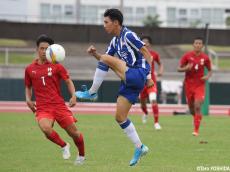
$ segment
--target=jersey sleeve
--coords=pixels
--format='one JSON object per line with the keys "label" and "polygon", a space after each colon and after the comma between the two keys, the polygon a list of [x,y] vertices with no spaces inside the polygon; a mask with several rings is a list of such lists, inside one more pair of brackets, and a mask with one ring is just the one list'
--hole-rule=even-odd
{"label": "jersey sleeve", "polygon": [[64,80],[66,80],[70,78],[69,75],[68,71],[65,69],[63,65],[59,64],[57,64],[58,66],[58,73],[60,77]]}
{"label": "jersey sleeve", "polygon": [[181,57],[183,58],[181,58],[179,63],[180,67],[185,66],[188,62],[187,55],[186,54]]}
{"label": "jersey sleeve", "polygon": [[114,37],[111,41],[107,49],[106,54],[113,56],[114,56],[115,52],[116,54],[115,46],[115,42],[116,38]]}
{"label": "jersey sleeve", "polygon": [[32,85],[32,81],[28,71],[28,66],[25,70],[24,82],[25,86],[30,87]]}
{"label": "jersey sleeve", "polygon": [[130,46],[138,51],[145,45],[144,42],[142,42],[134,32],[127,32],[125,36],[125,38],[127,42]]}

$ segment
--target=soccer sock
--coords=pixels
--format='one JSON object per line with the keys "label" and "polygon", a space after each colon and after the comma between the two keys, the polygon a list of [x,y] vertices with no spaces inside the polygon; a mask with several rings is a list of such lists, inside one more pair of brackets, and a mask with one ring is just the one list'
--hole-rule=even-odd
{"label": "soccer sock", "polygon": [[127,120],[119,124],[120,126],[124,131],[128,137],[133,143],[136,147],[141,147],[142,143],[140,140],[140,139],[136,131],[135,127],[132,122],[128,119]]}
{"label": "soccer sock", "polygon": [[79,138],[77,138],[73,139],[75,144],[77,147],[79,152],[79,156],[85,156],[84,141],[83,135],[81,133]]}
{"label": "soccer sock", "polygon": [[154,122],[157,123],[158,123],[159,117],[159,111],[158,104],[152,104],[152,109],[154,117]]}
{"label": "soccer sock", "polygon": [[58,145],[61,147],[67,146],[66,145],[66,144],[60,137],[57,132],[53,130],[51,134],[48,136],[46,136],[49,140]]}
{"label": "soccer sock", "polygon": [[194,128],[195,132],[198,132],[199,130],[200,124],[202,119],[202,115],[200,114],[195,114],[194,119]]}
{"label": "soccer sock", "polygon": [[94,76],[93,83],[90,89],[89,88],[89,93],[92,94],[97,92],[103,81],[108,72],[109,67],[105,64],[101,62],[98,62],[98,67],[96,69]]}
{"label": "soccer sock", "polygon": [[141,106],[142,111],[146,114],[144,115],[148,115],[148,113],[147,106]]}

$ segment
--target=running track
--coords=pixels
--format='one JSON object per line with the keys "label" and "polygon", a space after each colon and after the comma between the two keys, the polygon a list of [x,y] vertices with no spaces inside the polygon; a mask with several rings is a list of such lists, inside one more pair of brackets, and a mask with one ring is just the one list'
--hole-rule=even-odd
{"label": "running track", "polygon": [[[78,102],[76,106],[73,108],[71,108],[72,112],[80,114],[96,114],[94,115],[103,114],[109,114],[111,115],[115,113],[115,109],[116,105],[115,103],[86,103]],[[22,112],[26,113],[31,112],[29,108],[27,106],[25,102],[11,101],[0,101],[0,113],[5,112]],[[166,105],[160,104],[159,107],[159,113],[163,115],[172,115],[174,111],[182,112],[186,111],[187,107],[186,105],[180,105],[164,104]],[[212,115],[229,115],[230,111],[230,104],[229,106],[223,105],[211,105],[209,111],[211,116]],[[130,114],[142,114],[139,104],[135,104],[131,109]],[[148,107],[149,112],[151,112],[151,108],[149,104]]]}

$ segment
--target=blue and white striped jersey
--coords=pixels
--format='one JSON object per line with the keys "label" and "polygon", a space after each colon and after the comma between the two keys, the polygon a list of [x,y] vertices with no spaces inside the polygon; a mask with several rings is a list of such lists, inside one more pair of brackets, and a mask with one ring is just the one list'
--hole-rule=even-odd
{"label": "blue and white striped jersey", "polygon": [[145,69],[150,70],[150,66],[149,65],[145,59],[140,51],[140,49],[144,46],[144,42],[143,42],[138,38],[136,34],[127,28],[123,26],[120,35],[120,36],[113,37],[108,48],[106,52],[106,54],[113,56],[116,54],[121,60],[125,61],[128,67],[140,67]]}

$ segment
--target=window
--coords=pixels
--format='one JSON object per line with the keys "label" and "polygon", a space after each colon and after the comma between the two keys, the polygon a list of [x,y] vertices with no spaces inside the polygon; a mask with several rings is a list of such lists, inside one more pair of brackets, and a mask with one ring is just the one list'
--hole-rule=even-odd
{"label": "window", "polygon": [[42,18],[45,18],[50,16],[51,15],[50,8],[50,4],[44,3],[43,2],[40,6],[40,14]]}
{"label": "window", "polygon": [[97,13],[98,9],[97,8],[99,7],[95,6],[89,5],[90,6],[84,5],[82,6],[81,7],[80,12],[81,22],[91,24],[93,24],[97,22]]}
{"label": "window", "polygon": [[74,14],[74,7],[71,5],[65,5],[64,10],[65,17],[66,16],[71,16],[71,18]]}
{"label": "window", "polygon": [[59,17],[62,16],[62,10],[61,12],[62,8],[61,10],[61,5],[53,5],[52,11],[52,15],[55,17]]}
{"label": "window", "polygon": [[203,23],[210,23],[211,21],[211,9],[205,8],[201,10],[201,16]]}
{"label": "window", "polygon": [[170,26],[174,26],[176,23],[176,8],[172,8],[170,7],[168,8],[167,9],[167,22],[169,25]]}
{"label": "window", "polygon": [[187,14],[187,10],[185,9],[179,9],[179,16],[186,16]]}
{"label": "window", "polygon": [[156,7],[147,7],[147,15],[152,16],[156,16],[157,12],[156,14]]}
{"label": "window", "polygon": [[199,10],[197,9],[191,9],[190,13],[192,18],[198,18],[199,14]]}
{"label": "window", "polygon": [[220,9],[214,8],[212,11],[212,23],[215,24],[224,24],[225,23],[224,20],[224,9]]}

